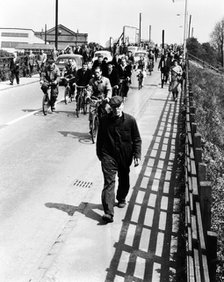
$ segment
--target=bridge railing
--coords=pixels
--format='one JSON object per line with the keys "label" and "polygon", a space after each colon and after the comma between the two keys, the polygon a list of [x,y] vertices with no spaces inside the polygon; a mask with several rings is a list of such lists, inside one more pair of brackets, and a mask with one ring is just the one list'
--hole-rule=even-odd
{"label": "bridge railing", "polygon": [[184,89],[184,99],[186,119],[185,126],[185,225],[186,231],[187,277],[187,281],[194,282],[198,281],[203,282],[215,281],[216,271],[217,249],[217,238],[216,233],[210,231],[211,225],[211,184],[206,177],[206,164],[202,162],[202,147],[201,136],[197,131],[197,125],[195,121],[195,107],[192,90],[190,85],[187,65],[186,78],[186,83]]}
{"label": "bridge railing", "polygon": [[223,74],[223,73],[224,72],[219,69],[204,61],[189,53],[187,55],[189,59],[191,59],[199,64],[204,68],[207,68],[212,70],[218,73]]}

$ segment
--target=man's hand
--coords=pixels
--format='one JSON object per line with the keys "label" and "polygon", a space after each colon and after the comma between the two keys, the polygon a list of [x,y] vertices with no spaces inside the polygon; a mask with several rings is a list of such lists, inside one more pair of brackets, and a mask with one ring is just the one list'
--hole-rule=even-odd
{"label": "man's hand", "polygon": [[134,167],[137,167],[140,163],[140,159],[135,157],[134,158]]}

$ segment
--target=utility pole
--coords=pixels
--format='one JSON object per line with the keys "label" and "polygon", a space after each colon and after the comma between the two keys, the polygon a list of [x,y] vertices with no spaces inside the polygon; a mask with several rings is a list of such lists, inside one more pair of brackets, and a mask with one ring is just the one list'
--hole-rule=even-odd
{"label": "utility pole", "polygon": [[186,45],[187,37],[186,39],[187,35],[186,37],[187,29],[187,8],[188,10],[187,6],[188,0],[185,0],[185,5],[184,20],[184,43],[183,41],[184,45],[184,59],[186,59]]}
{"label": "utility pole", "polygon": [[47,25],[45,23],[45,32],[44,36],[45,34],[44,39],[46,45],[47,42]]}
{"label": "utility pole", "polygon": [[149,25],[149,44],[151,41],[151,25]]}
{"label": "utility pole", "polygon": [[189,25],[188,34],[188,38],[190,38],[191,25],[192,15],[190,15],[189,20]]}
{"label": "utility pole", "polygon": [[165,31],[163,29],[162,32],[162,48],[164,51],[164,40],[165,36],[163,35],[165,35]]}
{"label": "utility pole", "polygon": [[139,46],[141,42],[141,24],[142,18],[141,17],[141,13],[139,13]]}
{"label": "utility pole", "polygon": [[55,16],[55,48],[57,51],[58,47],[58,0],[56,0]]}

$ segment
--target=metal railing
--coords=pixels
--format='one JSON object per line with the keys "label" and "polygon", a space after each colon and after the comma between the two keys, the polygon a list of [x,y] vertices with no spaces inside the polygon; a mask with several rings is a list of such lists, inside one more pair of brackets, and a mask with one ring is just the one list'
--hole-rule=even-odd
{"label": "metal railing", "polygon": [[211,282],[215,281],[216,272],[217,250],[217,236],[215,232],[210,231],[211,225],[211,183],[206,178],[206,165],[202,161],[202,147],[201,136],[197,131],[197,125],[195,122],[195,113],[196,109],[194,104],[193,93],[190,85],[187,65],[186,78],[186,83],[184,88],[185,122],[185,226],[186,230],[187,276],[187,281],[194,282],[198,281],[203,282]]}
{"label": "metal railing", "polygon": [[187,53],[188,57],[189,60],[193,60],[198,63],[201,67],[210,69],[218,73],[223,74],[223,72],[219,70],[219,69],[204,61],[189,53]]}

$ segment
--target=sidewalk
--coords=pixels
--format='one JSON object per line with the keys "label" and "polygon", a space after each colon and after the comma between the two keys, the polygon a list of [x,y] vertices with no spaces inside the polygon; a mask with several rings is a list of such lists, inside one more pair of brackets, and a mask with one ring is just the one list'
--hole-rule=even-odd
{"label": "sidewalk", "polygon": [[179,191],[180,181],[178,177],[178,157],[176,153],[176,148],[178,125],[179,101],[174,103],[166,87],[161,89],[159,83],[159,74],[155,84],[149,78],[145,82],[144,91],[151,91],[150,98],[146,98],[143,109],[137,118],[143,142],[142,164],[139,170],[131,168],[131,188],[129,193],[128,204],[124,209],[115,208],[115,217],[113,223],[104,225],[101,219],[103,212],[98,192],[87,202],[83,202],[78,206],[72,206],[54,207],[63,210],[67,209],[72,215],[39,267],[38,272],[29,282],[81,282],[142,281],[153,282],[184,281],[184,270],[181,266],[181,242],[180,225],[181,221]]}
{"label": "sidewalk", "polygon": [[31,77],[20,77],[20,83],[18,86],[15,79],[13,85],[10,85],[10,81],[9,80],[5,81],[0,81],[0,91],[7,90],[14,87],[19,87],[25,85],[34,83],[39,81],[39,74],[36,74]]}

